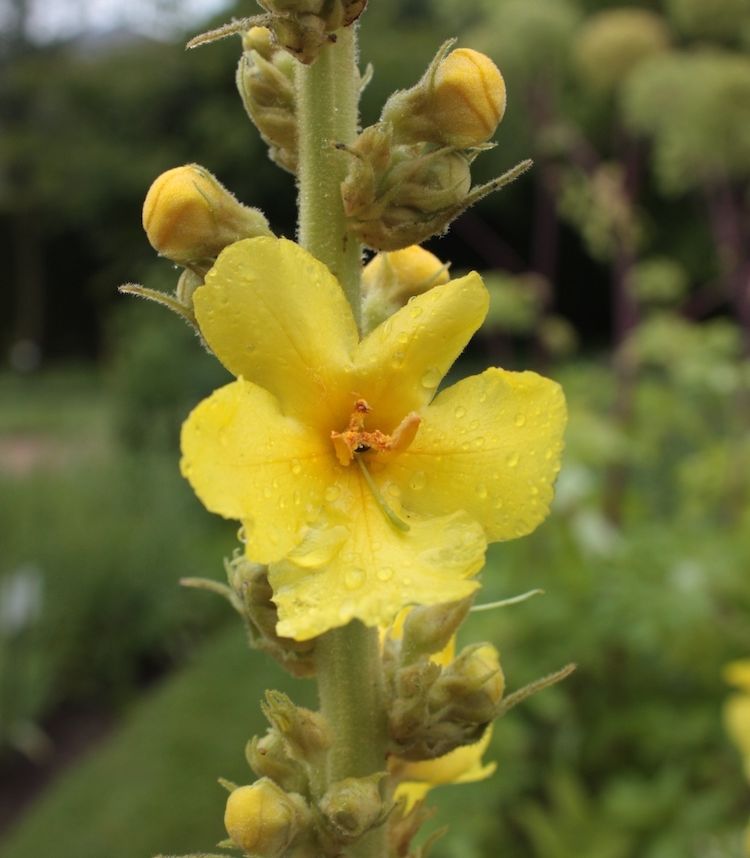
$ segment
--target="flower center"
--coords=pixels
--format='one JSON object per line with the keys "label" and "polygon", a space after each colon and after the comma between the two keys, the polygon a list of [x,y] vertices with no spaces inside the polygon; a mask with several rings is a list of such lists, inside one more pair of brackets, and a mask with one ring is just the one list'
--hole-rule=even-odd
{"label": "flower center", "polygon": [[345,467],[352,463],[355,454],[361,454],[372,451],[382,456],[395,455],[407,449],[414,439],[421,422],[420,416],[413,411],[405,417],[390,435],[378,429],[370,430],[365,429],[366,416],[371,410],[365,399],[357,399],[347,427],[342,432],[332,431],[331,438],[338,461]]}

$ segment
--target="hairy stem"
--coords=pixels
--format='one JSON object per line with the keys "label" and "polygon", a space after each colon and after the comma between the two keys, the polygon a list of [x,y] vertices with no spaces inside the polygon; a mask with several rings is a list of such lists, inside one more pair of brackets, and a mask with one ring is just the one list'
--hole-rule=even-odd
{"label": "hairy stem", "polygon": [[[336,41],[324,47],[318,59],[311,66],[299,66],[297,70],[299,153],[299,241],[306,249],[327,265],[342,285],[358,325],[361,321],[360,267],[361,251],[359,243],[347,233],[340,188],[347,164],[333,145],[337,143],[352,144],[357,134],[360,79],[356,63],[356,27],[338,30]],[[347,777],[367,776],[385,768],[386,728],[381,660],[377,630],[354,621],[319,637],[316,646],[316,664],[321,708],[331,727],[333,742],[328,758],[324,787]],[[346,858],[385,858],[387,852],[385,826],[380,826],[347,849]]]}

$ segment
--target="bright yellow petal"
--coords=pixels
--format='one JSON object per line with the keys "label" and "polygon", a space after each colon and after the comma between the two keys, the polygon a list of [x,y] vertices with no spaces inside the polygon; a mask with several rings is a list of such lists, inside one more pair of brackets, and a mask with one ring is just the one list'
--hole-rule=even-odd
{"label": "bright yellow petal", "polygon": [[746,691],[750,692],[750,659],[741,659],[728,663],[723,670],[723,676],[725,681],[729,684]]}
{"label": "bright yellow petal", "polygon": [[355,356],[357,393],[367,400],[379,428],[389,430],[398,424],[408,412],[419,410],[432,399],[441,380],[483,321],[488,307],[488,294],[478,274],[473,273],[432,289],[413,299],[363,340]]}
{"label": "bright yellow petal", "polygon": [[429,789],[442,785],[475,782],[489,778],[496,769],[496,763],[482,764],[482,757],[490,743],[492,732],[491,725],[485,732],[481,740],[473,745],[462,746],[437,759],[418,762],[408,762],[398,765],[398,774],[405,779],[398,786],[395,793],[396,800],[402,796],[406,797],[408,807],[424,796]]}
{"label": "bright yellow petal", "polygon": [[227,518],[242,520],[245,524],[248,556],[256,562],[266,563],[281,557],[300,540],[302,528],[319,514],[326,486],[334,479],[334,465],[329,442],[297,421],[281,414],[278,403],[267,391],[242,379],[217,390],[194,409],[183,425],[181,439],[182,454],[181,469],[200,499],[208,509]]}
{"label": "bright yellow petal", "polygon": [[336,508],[329,506],[320,521],[310,529],[301,544],[286,557],[270,567],[269,576],[279,614],[278,633],[301,641],[316,636],[356,618],[371,626],[387,626],[404,606],[411,604],[432,604],[463,599],[477,588],[476,582],[468,579],[482,567],[486,543],[481,527],[462,512],[436,518],[425,518],[396,510],[411,527],[407,532],[399,530],[388,520],[359,475],[354,472],[341,487],[340,503]]}
{"label": "bright yellow petal", "polygon": [[400,487],[404,506],[426,515],[437,515],[461,508],[483,525],[489,542],[520,537],[533,531],[548,513],[553,493],[553,483],[559,468],[566,414],[565,400],[559,385],[532,372],[514,373],[492,368],[479,375],[465,379],[441,393],[422,414],[423,421],[414,441],[407,451],[392,460],[384,473]]}
{"label": "bright yellow petal", "polygon": [[282,239],[261,237],[240,241],[226,248],[193,296],[196,317],[206,342],[230,371],[270,391],[279,399],[284,413],[320,425],[321,419],[334,426],[351,408],[349,395],[345,406],[341,406],[340,396],[350,388],[344,380],[359,337],[351,312],[340,286],[327,268],[295,243]]}

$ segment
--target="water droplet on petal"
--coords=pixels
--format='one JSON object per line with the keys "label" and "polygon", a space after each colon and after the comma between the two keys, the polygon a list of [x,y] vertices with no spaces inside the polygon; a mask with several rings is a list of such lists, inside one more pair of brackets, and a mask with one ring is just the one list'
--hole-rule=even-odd
{"label": "water droplet on petal", "polygon": [[339,486],[335,485],[331,485],[326,488],[324,495],[326,501],[330,502],[334,502],[339,498],[341,494],[341,490]]}
{"label": "water droplet on petal", "polygon": [[526,415],[520,412],[516,416],[514,422],[516,427],[521,427],[525,425],[526,421]]}
{"label": "water droplet on petal", "polygon": [[413,319],[419,318],[419,317],[423,312],[423,308],[419,306],[412,306],[410,310],[410,314]]}
{"label": "water droplet on petal", "polygon": [[394,570],[390,567],[383,567],[378,570],[376,574],[379,581],[384,582],[391,580],[394,574]]}
{"label": "water droplet on petal", "polygon": [[345,573],[344,582],[348,589],[353,590],[359,589],[366,581],[366,572],[360,568],[355,567],[355,568],[350,569]]}
{"label": "water droplet on petal", "polygon": [[426,475],[424,471],[417,471],[412,474],[409,484],[411,489],[415,491],[418,491],[424,488],[426,484]]}
{"label": "water droplet on petal", "polygon": [[436,366],[427,370],[424,374],[421,380],[421,385],[427,389],[433,389],[437,387],[441,379],[441,372]]}
{"label": "water droplet on petal", "polygon": [[476,493],[480,499],[485,499],[488,495],[488,490],[485,484],[479,483],[475,488]]}
{"label": "water droplet on petal", "polygon": [[462,419],[466,414],[466,409],[462,406],[456,406],[454,413],[456,419]]}
{"label": "water droplet on petal", "polygon": [[298,459],[293,459],[291,463],[291,470],[292,474],[296,476],[300,474],[302,470],[301,464]]}
{"label": "water droplet on petal", "polygon": [[506,462],[509,467],[514,468],[518,465],[520,459],[519,454],[514,452],[507,455]]}

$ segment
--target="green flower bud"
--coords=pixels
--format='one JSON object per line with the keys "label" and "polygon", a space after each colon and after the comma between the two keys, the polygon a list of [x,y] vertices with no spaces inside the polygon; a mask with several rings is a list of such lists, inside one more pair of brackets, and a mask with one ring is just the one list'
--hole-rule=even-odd
{"label": "green flower bud", "polygon": [[335,31],[354,23],[364,10],[367,0],[259,0],[260,5],[273,15],[269,25],[279,45],[302,63],[307,64],[314,62],[325,44],[335,40]]}
{"label": "green flower bud", "polygon": [[340,188],[349,230],[364,244],[378,250],[395,251],[424,241],[434,235],[443,233],[457,216],[481,198],[509,183],[531,166],[531,161],[523,162],[497,179],[476,188],[471,188],[470,164],[476,153],[463,153],[447,147],[436,149],[432,144],[394,145],[392,126],[385,122],[364,130],[351,147],[338,147],[350,156],[349,168]]}
{"label": "green flower bud", "polygon": [[260,210],[244,206],[205,169],[194,163],[169,170],[159,176],[150,187],[143,205],[143,225],[150,243],[159,254],[202,275],[206,273],[222,249],[240,239],[272,234],[265,217]]}
{"label": "green flower bud", "polygon": [[318,763],[331,744],[328,725],[325,719],[321,714],[294,704],[286,694],[269,690],[261,707],[267,719],[283,738],[286,750],[290,757],[301,763]]}
{"label": "green flower bud", "polygon": [[270,158],[287,171],[294,173],[297,168],[297,135],[296,100],[294,82],[294,61],[288,53],[274,45],[270,29],[263,27],[254,27],[243,36],[244,51],[237,69],[236,82],[245,110],[268,146]]}
{"label": "green flower bud", "polygon": [[380,794],[379,784],[385,773],[378,773],[368,777],[360,778],[347,778],[331,785],[321,800],[319,806],[329,828],[334,837],[344,843],[349,843],[359,838],[383,819],[383,801]]}
{"label": "green flower bud", "polygon": [[489,643],[467,646],[459,655],[444,671],[432,688],[430,694],[430,707],[433,712],[446,712],[446,719],[481,725],[492,721],[495,716],[504,691],[505,682],[497,650]]}
{"label": "green flower bud", "polygon": [[277,730],[270,728],[263,738],[254,737],[246,744],[245,755],[248,763],[254,773],[259,777],[268,777],[288,792],[303,793],[308,789],[307,779],[303,767],[289,756],[283,739]]}
{"label": "green flower bud", "polygon": [[419,82],[409,90],[394,93],[387,101],[380,120],[390,123],[394,130],[394,140],[398,143],[416,143],[427,142],[459,149],[480,146],[492,137],[504,114],[506,103],[506,90],[503,77],[491,59],[482,53],[469,49],[460,49],[447,53],[454,41],[449,41],[443,45]]}
{"label": "green flower bud", "polygon": [[259,858],[281,858],[306,824],[308,812],[301,796],[289,795],[268,778],[263,778],[251,785],[240,787],[232,791],[228,798],[224,817],[225,827],[232,842],[240,849]]}

